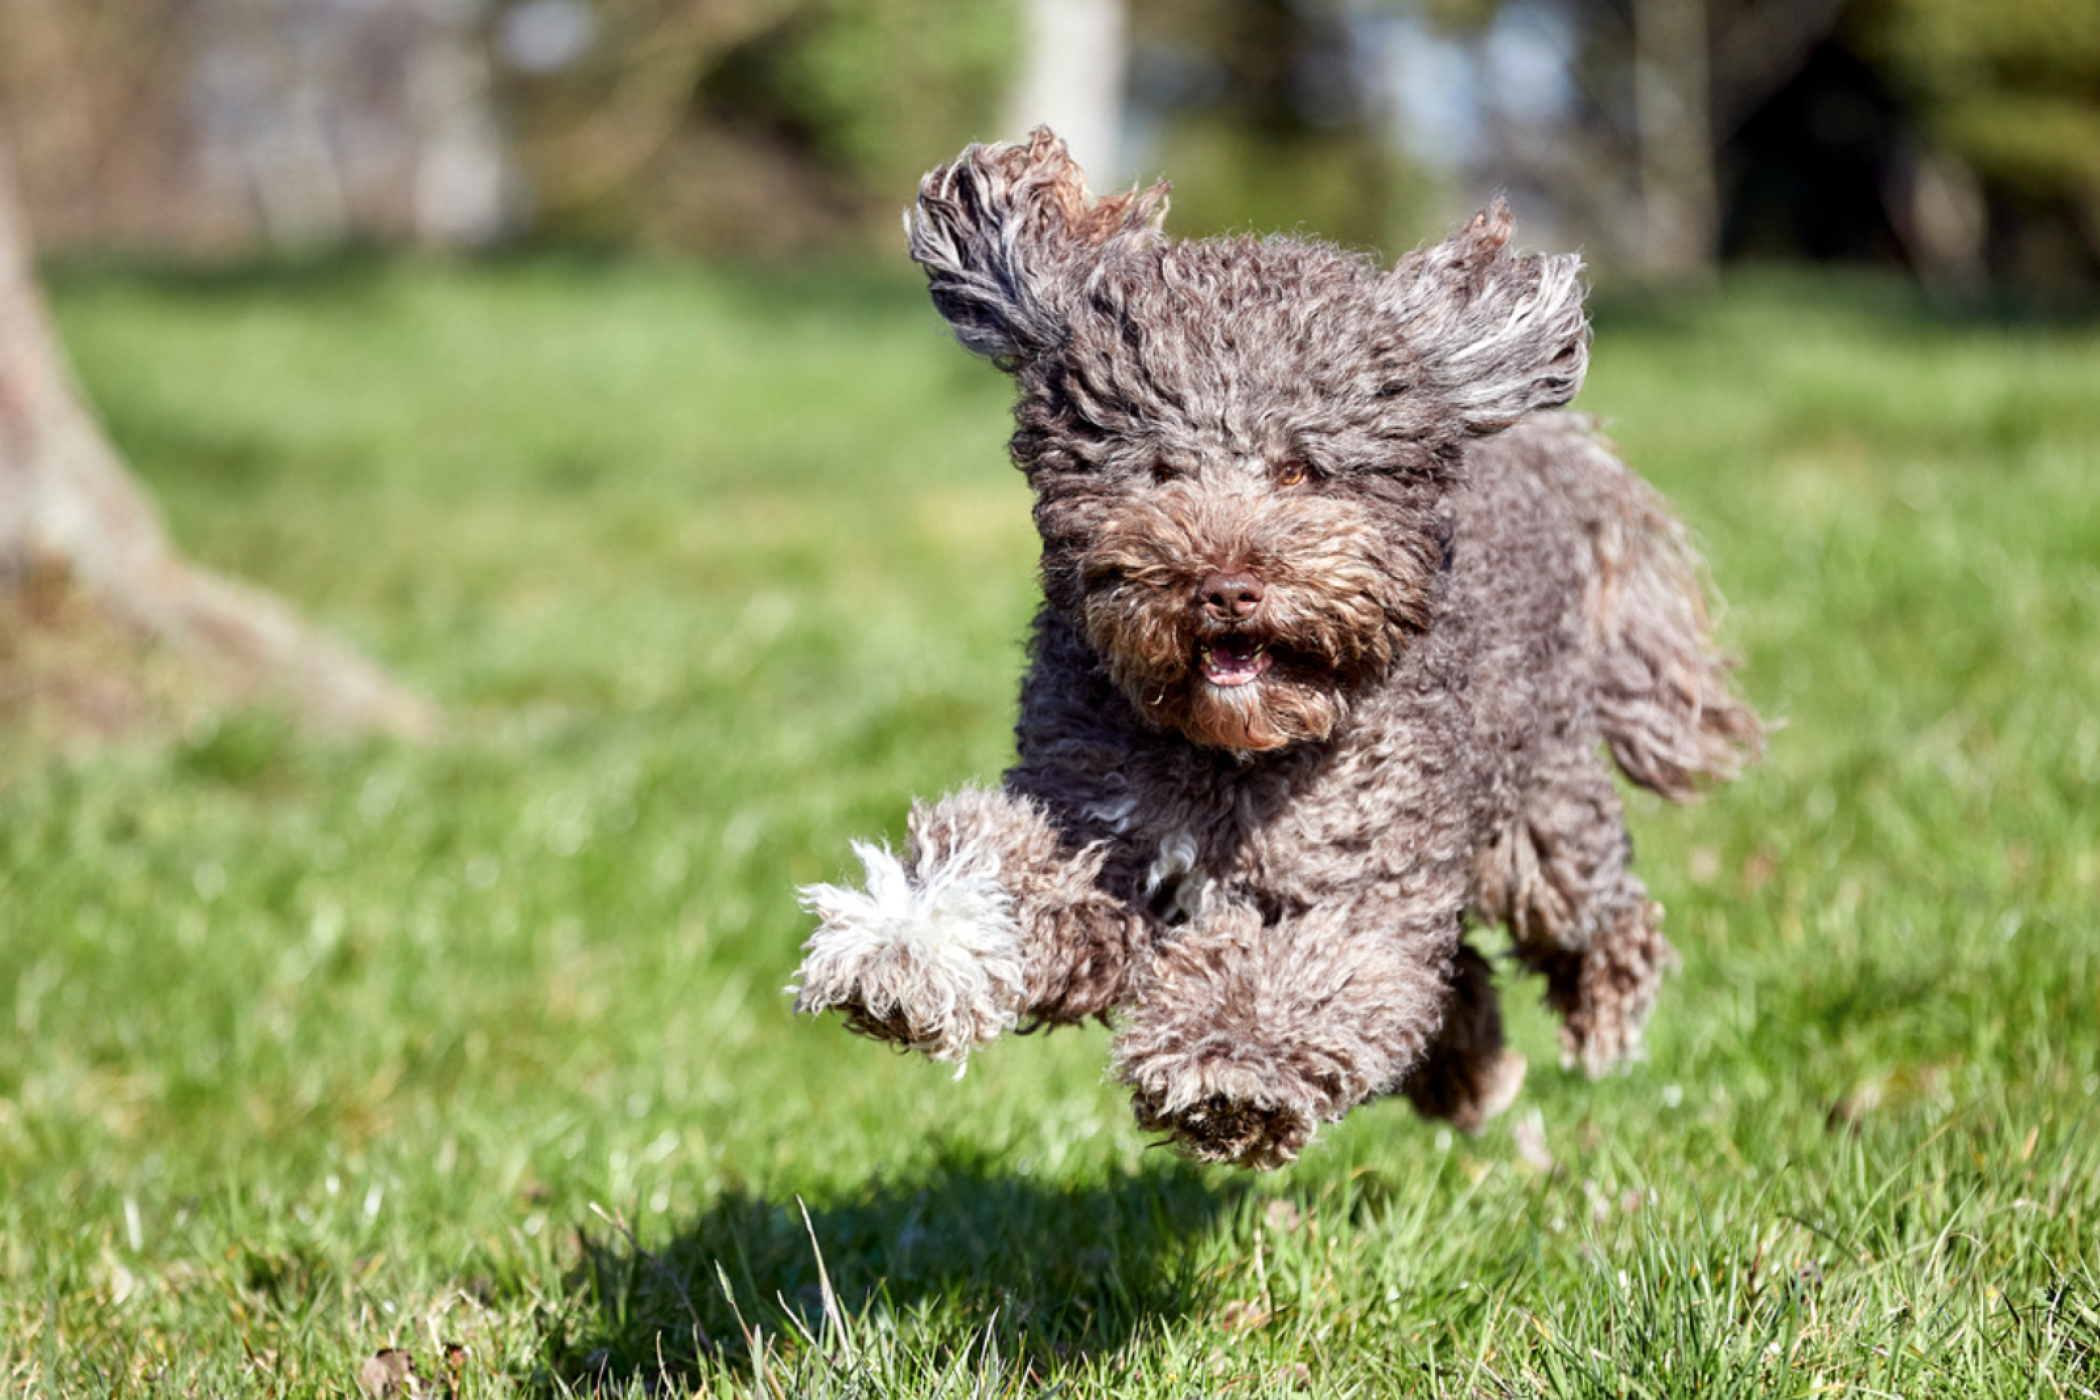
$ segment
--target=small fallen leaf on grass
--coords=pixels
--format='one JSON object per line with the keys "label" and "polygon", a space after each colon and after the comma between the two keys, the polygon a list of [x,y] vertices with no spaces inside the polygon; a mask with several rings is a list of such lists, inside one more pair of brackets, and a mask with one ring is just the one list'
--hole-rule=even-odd
{"label": "small fallen leaf on grass", "polygon": [[411,1353],[397,1348],[383,1348],[367,1360],[360,1369],[358,1380],[361,1391],[375,1400],[451,1400],[459,1394],[467,1356],[466,1349],[457,1343],[447,1342],[443,1349],[446,1377],[442,1380],[427,1378],[419,1373]]}
{"label": "small fallen leaf on grass", "polygon": [[386,1348],[376,1353],[363,1364],[358,1377],[360,1389],[377,1400],[390,1400],[394,1397],[408,1397],[423,1394],[423,1389],[411,1355],[402,1349]]}
{"label": "small fallen leaf on grass", "polygon": [[1546,1144],[1542,1115],[1536,1108],[1514,1125],[1512,1135],[1518,1155],[1528,1165],[1543,1174],[1551,1174],[1556,1168],[1556,1161]]}
{"label": "small fallen leaf on grass", "polygon": [[1826,1116],[1826,1125],[1832,1130],[1848,1129],[1857,1133],[1861,1121],[1880,1107],[1884,1091],[1882,1083],[1874,1079],[1856,1085],[1831,1107]]}
{"label": "small fallen leaf on grass", "polygon": [[1745,891],[1754,894],[1766,884],[1779,869],[1778,860],[1768,851],[1760,849],[1747,856],[1741,865],[1739,878]]}

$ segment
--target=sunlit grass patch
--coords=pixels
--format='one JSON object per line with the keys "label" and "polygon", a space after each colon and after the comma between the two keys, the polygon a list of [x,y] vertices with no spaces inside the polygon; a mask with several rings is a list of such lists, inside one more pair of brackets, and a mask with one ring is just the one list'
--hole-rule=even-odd
{"label": "sunlit grass patch", "polygon": [[1815,282],[1761,281],[1665,316],[1604,313],[1583,403],[1685,512],[1711,558],[1747,691],[1783,724],[1767,765],[1697,810],[1634,803],[1641,862],[1683,955],[1640,1067],[1595,1085],[1559,1073],[1543,1012],[1512,1016],[1534,1072],[1511,1119],[1465,1140],[1384,1104],[1357,1113],[1290,1172],[1258,1180],[1197,1170],[1148,1147],[1103,1074],[1099,1029],[1008,1042],[948,1075],[790,1016],[781,993],[807,929],[793,887],[846,873],[849,837],[899,835],[906,802],[1002,767],[1034,580],[1026,489],[1003,463],[1005,386],[954,347],[907,278],[533,261],[467,269],[384,264],[248,281],[91,274],[60,279],[58,304],[85,381],[189,551],[288,595],[442,703],[450,724],[431,746],[314,747],[266,715],[201,723],[175,743],[59,763],[7,741],[0,773],[0,1371],[10,1388],[75,1393],[348,1394],[373,1353],[396,1346],[470,1393],[1049,1394],[2094,1394],[2100,1372],[2100,395],[2100,332],[1954,322]]}

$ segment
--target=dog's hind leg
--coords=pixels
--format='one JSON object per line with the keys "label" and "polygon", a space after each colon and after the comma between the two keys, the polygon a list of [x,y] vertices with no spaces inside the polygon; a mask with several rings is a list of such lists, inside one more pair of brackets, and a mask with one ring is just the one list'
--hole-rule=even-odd
{"label": "dog's hind leg", "polygon": [[1763,726],[1729,684],[1729,664],[1713,644],[1701,563],[1683,524],[1580,418],[1559,419],[1560,443],[1539,465],[1580,517],[1592,551],[1583,608],[1588,702],[1595,728],[1577,727],[1548,740],[1520,809],[1476,869],[1475,906],[1483,918],[1509,926],[1520,964],[1546,976],[1546,1002],[1561,1015],[1564,1059],[1595,1075],[1634,1053],[1672,953],[1660,930],[1661,911],[1628,868],[1631,852],[1617,789],[1596,747],[1599,737],[1627,778],[1673,801],[1692,801],[1706,784],[1729,779],[1762,751]]}
{"label": "dog's hind leg", "polygon": [[1536,771],[1524,805],[1495,843],[1482,852],[1476,868],[1475,906],[1483,918],[1507,924],[1519,964],[1546,977],[1545,1002],[1560,1016],[1563,1062],[1597,1076],[1638,1052],[1643,1027],[1674,954],[1660,929],[1662,911],[1630,869],[1631,847],[1616,786],[1598,753],[1571,743]]}
{"label": "dog's hind leg", "polygon": [[1447,1120],[1464,1133],[1476,1133],[1512,1103],[1521,1089],[1527,1069],[1524,1057],[1506,1047],[1492,970],[1486,959],[1469,946],[1460,946],[1447,977],[1449,997],[1440,1029],[1400,1089],[1422,1117]]}
{"label": "dog's hind leg", "polygon": [[1106,1010],[1121,997],[1140,920],[1096,883],[1103,855],[1097,848],[1075,849],[1033,800],[1002,790],[962,789],[930,805],[914,804],[904,855],[861,843],[856,848],[867,870],[863,888],[815,885],[803,890],[803,903],[820,918],[794,988],[800,1012],[842,1011],[854,1031],[900,1044],[961,1067],[971,1049],[1027,1021],[1066,1023]]}

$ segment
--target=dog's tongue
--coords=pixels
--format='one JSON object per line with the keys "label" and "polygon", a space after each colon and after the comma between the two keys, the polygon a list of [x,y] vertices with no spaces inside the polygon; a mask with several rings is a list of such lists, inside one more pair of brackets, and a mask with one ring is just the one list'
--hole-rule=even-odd
{"label": "dog's tongue", "polygon": [[1206,645],[1199,652],[1200,665],[1206,679],[1212,684],[1223,687],[1234,687],[1248,684],[1256,680],[1269,669],[1272,659],[1263,647],[1244,638],[1234,637]]}

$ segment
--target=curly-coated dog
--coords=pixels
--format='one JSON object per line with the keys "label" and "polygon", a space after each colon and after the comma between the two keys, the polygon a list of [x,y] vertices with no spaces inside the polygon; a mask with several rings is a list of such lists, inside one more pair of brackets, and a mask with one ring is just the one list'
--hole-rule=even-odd
{"label": "curly-coated dog", "polygon": [[1138,1119],[1198,1158],[1266,1168],[1293,1160],[1320,1124],[1390,1091],[1468,1131],[1509,1105],[1525,1062],[1504,1045],[1490,963],[1465,940],[1468,923],[1506,925],[1518,966],[1542,975],[1568,1061],[1596,1075],[1635,1051],[1671,951],[1639,879],[1604,750],[1633,782],[1680,801],[1758,753],[1762,732],[1711,643],[1697,560],[1678,521],[1581,417],[1557,412],[1583,381],[1589,340],[1576,257],[1512,256],[1502,206],[1388,269],[1332,246],[1289,238],[1180,241],[1162,235],[1165,186],[1097,200],[1055,136],[1039,129],[1026,144],[972,147],[925,178],[906,228],[935,303],[962,342],[1016,378],[1014,456],[1034,489],[1043,589],[1017,723],[1018,759],[996,790],[966,789],[912,809],[903,857],[864,844],[865,888],[813,886],[803,896],[820,921],[799,976],[797,1009],[843,1011],[851,1028],[949,1061],[1014,1028],[1107,1018]]}

